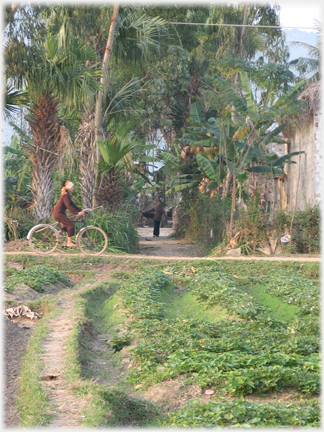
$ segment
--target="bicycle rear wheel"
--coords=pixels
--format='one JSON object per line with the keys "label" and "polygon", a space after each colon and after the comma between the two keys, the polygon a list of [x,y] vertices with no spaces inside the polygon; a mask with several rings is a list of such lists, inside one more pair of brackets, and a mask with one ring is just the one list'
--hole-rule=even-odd
{"label": "bicycle rear wheel", "polygon": [[28,235],[29,244],[32,250],[37,253],[43,255],[49,254],[53,252],[57,248],[59,240],[59,234],[55,228],[50,225],[46,224],[39,224],[32,228]]}
{"label": "bicycle rear wheel", "polygon": [[108,244],[108,238],[105,232],[101,229],[97,227],[84,227],[79,233],[77,239],[77,244],[82,253],[89,255],[99,255],[103,253],[106,249]]}

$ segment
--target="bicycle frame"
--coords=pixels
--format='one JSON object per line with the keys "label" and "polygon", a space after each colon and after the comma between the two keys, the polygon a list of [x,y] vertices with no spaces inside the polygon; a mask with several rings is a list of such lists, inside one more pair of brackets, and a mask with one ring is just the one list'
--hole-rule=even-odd
{"label": "bicycle frame", "polygon": [[[91,228],[95,226],[93,225],[87,225],[86,221],[87,213],[102,207],[103,206],[100,206],[93,209],[88,208],[83,210],[86,214],[82,215],[80,219],[70,219],[75,223],[80,224],[82,225],[81,229],[77,232],[76,236],[76,240],[87,228]],[[38,224],[31,228],[28,233],[27,235],[27,239],[28,241],[30,239],[30,235],[33,230],[38,227],[43,227],[41,226],[47,225],[47,227],[51,227],[54,231],[56,235],[57,240],[58,244],[61,240],[61,236],[58,229],[57,230],[55,226],[57,225],[61,226],[60,222],[56,222],[52,224],[51,223],[43,224],[45,223]],[[89,233],[87,232],[88,239],[90,239]],[[45,227],[42,229],[44,230],[47,228]],[[40,232],[43,230],[41,229],[38,231]]]}
{"label": "bicycle frame", "polygon": [[[106,250],[108,243],[108,238],[106,233],[100,228],[93,225],[88,225],[86,219],[88,213],[95,209],[85,209],[80,218],[72,220],[81,226],[76,235],[76,245],[72,245],[78,247],[83,254],[88,255],[101,255]],[[58,221],[53,223],[41,223],[36,225],[28,232],[27,239],[32,250],[37,253],[42,255],[46,255],[54,252],[61,242],[64,241],[64,236],[61,236],[59,230],[62,230],[61,225]],[[61,227],[59,228],[55,227],[55,225]]]}

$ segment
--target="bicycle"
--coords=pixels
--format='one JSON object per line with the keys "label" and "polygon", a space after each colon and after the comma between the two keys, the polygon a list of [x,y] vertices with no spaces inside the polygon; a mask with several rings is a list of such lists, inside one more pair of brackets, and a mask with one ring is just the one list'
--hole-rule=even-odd
{"label": "bicycle", "polygon": [[[106,249],[108,245],[108,238],[105,232],[101,228],[91,225],[87,225],[85,220],[88,213],[101,207],[102,206],[91,209],[85,209],[85,215],[78,220],[73,222],[81,223],[83,226],[76,235],[76,243],[81,252],[86,255],[101,255]],[[57,229],[53,225],[59,225],[58,222],[52,225],[46,224],[39,224],[34,226],[29,232],[27,236],[31,249],[38,254],[46,255],[54,252],[60,243],[64,240]]]}

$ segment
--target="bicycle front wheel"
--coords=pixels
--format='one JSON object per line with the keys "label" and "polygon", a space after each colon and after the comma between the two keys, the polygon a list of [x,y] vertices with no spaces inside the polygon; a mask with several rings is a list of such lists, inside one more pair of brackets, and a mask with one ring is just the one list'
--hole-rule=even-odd
{"label": "bicycle front wheel", "polygon": [[59,239],[59,234],[55,228],[50,225],[46,224],[39,224],[32,228],[28,235],[29,244],[32,250],[37,253],[43,255],[49,254],[53,252],[57,248]]}
{"label": "bicycle front wheel", "polygon": [[101,229],[97,227],[84,227],[79,233],[77,239],[77,244],[82,253],[89,255],[99,255],[103,253],[106,249],[108,244],[108,238],[105,232]]}

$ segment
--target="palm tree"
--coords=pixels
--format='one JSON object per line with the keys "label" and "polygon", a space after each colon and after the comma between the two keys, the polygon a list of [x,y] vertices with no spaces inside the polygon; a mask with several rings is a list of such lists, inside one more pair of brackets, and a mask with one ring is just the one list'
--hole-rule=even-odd
{"label": "palm tree", "polygon": [[33,166],[33,173],[32,190],[33,198],[32,207],[37,220],[49,219],[52,201],[52,173],[56,167],[59,156],[64,148],[64,134],[61,133],[61,128],[58,116],[58,99],[55,99],[50,92],[46,92],[38,96],[38,100],[33,103],[29,113],[28,121],[32,138],[32,143],[26,143],[25,148],[30,155]]}
{"label": "palm tree", "polygon": [[[82,203],[84,208],[91,208],[93,203],[94,187],[97,169],[96,168],[98,147],[96,143],[95,132],[95,115],[94,110],[89,107],[84,107],[84,110],[78,131],[76,135],[76,142],[78,149],[78,155],[80,163],[81,178],[80,179],[82,195]],[[124,120],[131,115],[135,121],[141,111],[137,109],[139,96],[145,90],[145,86],[142,85],[143,79],[133,78],[122,86],[118,79],[116,85],[112,85],[109,93],[109,97],[104,103],[108,105],[105,111],[104,116],[107,123],[113,119],[122,117]],[[105,139],[107,139],[107,133],[105,133]]]}
{"label": "palm tree", "polygon": [[321,53],[321,26],[320,22],[315,19],[315,24],[314,28],[318,33],[318,41],[316,46],[311,45],[306,43],[297,41],[295,42],[291,42],[291,46],[295,46],[300,47],[308,51],[309,57],[307,58],[300,57],[300,58],[290,61],[289,64],[301,73],[306,79],[306,86],[311,84],[320,79]]}
{"label": "palm tree", "polygon": [[126,169],[130,170],[134,168],[134,164],[131,155],[132,150],[143,145],[131,131],[132,123],[117,122],[112,119],[108,126],[108,139],[104,141],[99,141],[98,144],[104,163],[99,164],[99,174],[100,182],[96,199],[99,205],[104,205],[111,211],[116,210],[120,207],[123,197],[123,193],[120,181],[120,177],[122,173]]}
{"label": "palm tree", "polygon": [[[142,14],[140,10],[129,8],[125,8],[120,16],[119,4],[114,5],[112,18],[103,61],[101,80],[102,87],[97,96],[95,114],[95,131],[97,144],[104,139],[104,116],[103,103],[104,93],[107,89],[110,78],[110,68],[109,64],[113,47],[114,36],[116,39],[116,46],[115,53],[117,58],[120,57],[127,61],[140,61],[148,58],[151,52],[158,52],[162,45],[162,38],[169,35],[166,28],[166,21],[158,17],[152,18]],[[93,200],[93,207],[98,205],[97,198],[99,195],[99,174],[97,171],[95,180]],[[97,165],[100,161],[100,154],[97,150]]]}
{"label": "palm tree", "polygon": [[77,152],[80,164],[80,169],[81,175],[80,180],[82,196],[82,208],[92,208],[93,201],[94,185],[96,174],[97,148],[95,137],[95,112],[89,108],[85,107],[82,116],[78,132],[77,132],[75,141],[78,149]]}
{"label": "palm tree", "polygon": [[57,37],[49,37],[44,47],[44,58],[42,63],[36,65],[31,62],[26,75],[29,97],[31,101],[31,108],[27,120],[30,127],[31,139],[26,142],[25,147],[31,158],[34,172],[32,189],[33,195],[33,201],[32,208],[37,221],[48,218],[51,212],[52,196],[52,175],[65,148],[70,142],[69,133],[60,120],[67,114],[73,115],[85,100],[89,100],[100,85],[98,81],[100,74],[94,65],[90,67],[85,66],[87,59],[95,60],[96,54],[92,48],[75,39],[70,41],[67,47],[59,46]]}

